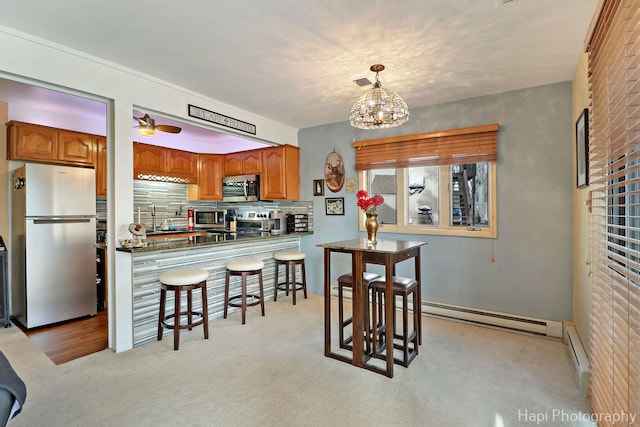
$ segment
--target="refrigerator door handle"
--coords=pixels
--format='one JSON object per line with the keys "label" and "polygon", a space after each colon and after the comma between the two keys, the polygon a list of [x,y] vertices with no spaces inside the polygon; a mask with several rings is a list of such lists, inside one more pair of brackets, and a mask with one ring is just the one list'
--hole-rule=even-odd
{"label": "refrigerator door handle", "polygon": [[33,222],[35,224],[50,224],[71,223],[87,223],[91,221],[91,218],[47,218],[45,219],[34,219]]}

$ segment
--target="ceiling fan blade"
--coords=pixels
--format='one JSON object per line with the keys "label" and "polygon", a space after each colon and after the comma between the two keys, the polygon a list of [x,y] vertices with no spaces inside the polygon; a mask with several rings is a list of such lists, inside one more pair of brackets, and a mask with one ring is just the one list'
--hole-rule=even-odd
{"label": "ceiling fan blade", "polygon": [[168,125],[156,125],[155,128],[159,131],[171,133],[180,133],[182,129],[180,127]]}

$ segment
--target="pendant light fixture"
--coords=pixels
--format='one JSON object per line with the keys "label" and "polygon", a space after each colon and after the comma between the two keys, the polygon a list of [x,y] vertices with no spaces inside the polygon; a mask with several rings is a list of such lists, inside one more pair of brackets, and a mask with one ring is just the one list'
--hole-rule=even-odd
{"label": "pendant light fixture", "polygon": [[376,79],[373,88],[368,91],[359,98],[351,108],[350,117],[350,124],[354,127],[362,129],[377,129],[397,127],[408,121],[409,117],[409,111],[407,105],[403,99],[393,91],[383,88],[379,80],[379,72],[385,69],[384,65],[380,64],[370,66],[370,70],[376,73]]}

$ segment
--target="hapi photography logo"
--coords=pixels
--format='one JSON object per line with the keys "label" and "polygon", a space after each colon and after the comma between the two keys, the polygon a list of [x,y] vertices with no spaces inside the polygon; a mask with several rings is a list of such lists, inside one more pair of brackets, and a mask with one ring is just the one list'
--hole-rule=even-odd
{"label": "hapi photography logo", "polygon": [[518,422],[526,422],[539,425],[551,423],[555,425],[558,423],[592,422],[595,426],[603,422],[616,424],[619,423],[625,423],[631,425],[635,425],[637,414],[631,414],[623,412],[619,413],[588,413],[580,411],[576,412],[569,412],[563,409],[555,409],[536,412],[525,409],[518,409]]}

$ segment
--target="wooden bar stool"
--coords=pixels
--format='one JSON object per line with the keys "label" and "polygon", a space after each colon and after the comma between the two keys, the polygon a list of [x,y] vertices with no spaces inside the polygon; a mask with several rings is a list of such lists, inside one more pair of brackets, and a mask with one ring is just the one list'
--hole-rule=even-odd
{"label": "wooden bar stool", "polygon": [[[403,355],[401,359],[394,357],[394,362],[407,368],[418,353],[421,315],[419,296],[419,282],[414,279],[393,276],[393,300],[395,305],[396,297],[402,297],[402,334],[398,334],[396,330],[396,321],[393,322],[394,328],[393,335],[395,340],[400,340],[401,344],[394,341],[391,346],[384,342],[384,333],[389,322],[384,316],[383,308],[386,280],[383,276],[369,283],[372,290],[372,320],[374,325],[378,325],[379,320],[383,320],[378,327],[373,327],[374,356],[378,358],[381,347],[391,352],[395,349],[401,350]],[[413,329],[409,332],[408,317],[408,296],[412,296]],[[378,307],[378,298],[381,302]]]}
{"label": "wooden bar stool", "polygon": [[[305,270],[305,253],[297,251],[281,251],[283,252],[278,252],[273,255],[275,262],[274,301],[277,301],[278,291],[283,289],[288,297],[290,288],[291,288],[292,294],[293,305],[296,305],[296,290],[304,290],[304,298],[307,299],[306,275]],[[279,265],[286,265],[286,278],[285,282],[278,282],[279,278]],[[302,282],[296,282],[296,265],[300,265],[301,267]]]}
{"label": "wooden bar stool", "polygon": [[[242,315],[242,324],[245,324],[246,318],[246,307],[260,304],[262,316],[265,316],[263,282],[262,270],[264,266],[264,262],[254,257],[248,257],[246,258],[235,259],[226,263],[225,291],[224,302],[224,318],[227,319],[228,307],[241,307]],[[258,275],[259,285],[259,295],[247,294],[247,277],[252,275]],[[241,276],[241,294],[229,297],[230,276]],[[236,299],[240,299],[240,302],[235,302]],[[251,298],[250,302],[246,301]]]}
{"label": "wooden bar stool", "polygon": [[[350,336],[345,338],[344,329],[353,322],[352,316],[344,320],[344,288],[352,288],[353,282],[352,273],[346,273],[338,277],[338,303],[339,337],[339,346],[345,349],[352,350],[351,343],[354,337]],[[368,309],[364,311],[365,317],[365,327],[370,331],[369,316],[369,293],[368,291],[370,282],[380,277],[379,275],[373,273],[363,272],[363,284],[367,291],[366,305]],[[367,345],[367,351],[369,351],[370,343],[369,334],[364,339]]]}
{"label": "wooden bar stool", "polygon": [[[176,269],[163,272],[158,276],[161,284],[160,305],[158,323],[158,330],[157,341],[162,340],[163,334],[163,328],[174,329],[174,350],[179,350],[180,332],[181,329],[187,329],[192,330],[193,327],[203,324],[204,332],[204,338],[208,340],[208,312],[206,282],[209,273],[203,269]],[[192,296],[192,291],[195,289],[201,289],[202,307],[202,312],[193,311]],[[174,291],[174,313],[169,315],[165,315],[165,308],[167,295],[167,291]],[[187,311],[181,311],[181,291],[187,291]],[[187,323],[181,324],[181,316],[187,316]],[[168,324],[168,320],[173,318],[173,322]],[[193,316],[200,317],[194,321]]]}

